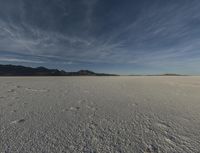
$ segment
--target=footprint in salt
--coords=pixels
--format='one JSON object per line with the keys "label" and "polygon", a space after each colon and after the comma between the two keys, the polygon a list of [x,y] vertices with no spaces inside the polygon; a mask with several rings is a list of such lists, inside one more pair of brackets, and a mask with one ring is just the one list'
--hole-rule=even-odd
{"label": "footprint in salt", "polygon": [[138,103],[132,103],[133,108],[134,106],[138,106]]}
{"label": "footprint in salt", "polygon": [[157,126],[162,129],[166,129],[170,127],[167,123],[161,122],[160,123],[156,123],[156,127]]}
{"label": "footprint in salt", "polygon": [[165,141],[173,145],[174,143],[175,145],[176,138],[174,136],[168,135],[169,136],[165,137]]}
{"label": "footprint in salt", "polygon": [[84,103],[88,100],[82,99],[84,100],[80,100],[79,99],[78,104]]}
{"label": "footprint in salt", "polygon": [[78,107],[70,107],[71,112],[72,111],[76,111],[80,109],[80,107],[76,106]]}
{"label": "footprint in salt", "polygon": [[86,105],[87,108],[92,111],[96,111],[98,109],[94,107],[89,105]]}
{"label": "footprint in salt", "polygon": [[18,120],[13,121],[9,124],[14,124],[21,123],[25,122],[25,119],[20,119]]}
{"label": "footprint in salt", "polygon": [[18,111],[16,110],[12,110],[11,113],[16,113]]}
{"label": "footprint in salt", "polygon": [[158,153],[159,151],[157,146],[153,144],[149,144],[151,145],[148,145],[145,151],[145,153]]}
{"label": "footprint in salt", "polygon": [[62,112],[69,111],[76,111],[80,110],[80,107],[78,106],[74,107],[70,107],[69,109],[67,108],[62,110]]}
{"label": "footprint in salt", "polygon": [[16,88],[21,88],[23,86],[17,85]]}
{"label": "footprint in salt", "polygon": [[15,89],[9,89],[8,92],[11,93],[15,92]]}
{"label": "footprint in salt", "polygon": [[25,90],[33,92],[49,92],[49,90],[47,89],[35,89],[29,88],[25,88]]}

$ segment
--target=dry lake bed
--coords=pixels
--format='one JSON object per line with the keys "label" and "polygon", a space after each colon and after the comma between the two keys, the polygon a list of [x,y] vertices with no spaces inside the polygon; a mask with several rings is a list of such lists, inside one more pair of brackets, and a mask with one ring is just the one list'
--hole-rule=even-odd
{"label": "dry lake bed", "polygon": [[149,76],[145,77],[119,77],[0,77],[0,152],[3,153],[99,153],[194,153],[200,153],[200,77],[191,77],[187,76],[183,77],[161,77],[157,76],[153,77]]}

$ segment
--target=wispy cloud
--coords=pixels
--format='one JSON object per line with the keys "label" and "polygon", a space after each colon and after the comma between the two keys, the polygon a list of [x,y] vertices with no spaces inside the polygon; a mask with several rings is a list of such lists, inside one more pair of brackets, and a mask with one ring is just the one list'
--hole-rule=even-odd
{"label": "wispy cloud", "polygon": [[24,63],[34,63],[41,64],[45,62],[41,61],[29,60],[24,59],[10,58],[8,58],[4,57],[6,58],[2,57],[4,58],[0,57],[0,62],[11,62]]}

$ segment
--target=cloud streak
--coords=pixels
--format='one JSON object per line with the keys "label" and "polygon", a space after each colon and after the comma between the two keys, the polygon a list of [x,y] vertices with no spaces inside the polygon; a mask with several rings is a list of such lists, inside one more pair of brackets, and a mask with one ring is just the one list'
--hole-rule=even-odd
{"label": "cloud streak", "polygon": [[0,57],[0,61],[3,62],[11,62],[24,63],[35,63],[40,64],[45,63],[41,61],[29,60],[15,58],[12,58]]}

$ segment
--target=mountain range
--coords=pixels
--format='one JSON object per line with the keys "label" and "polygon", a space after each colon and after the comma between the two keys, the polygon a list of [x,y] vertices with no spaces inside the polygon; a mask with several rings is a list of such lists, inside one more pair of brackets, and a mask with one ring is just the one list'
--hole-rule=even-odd
{"label": "mountain range", "polygon": [[0,76],[118,76],[114,74],[98,73],[97,73],[87,70],[82,70],[75,72],[67,72],[63,70],[54,69],[50,69],[43,67],[39,67],[35,68],[22,66],[14,65],[0,65]]}

